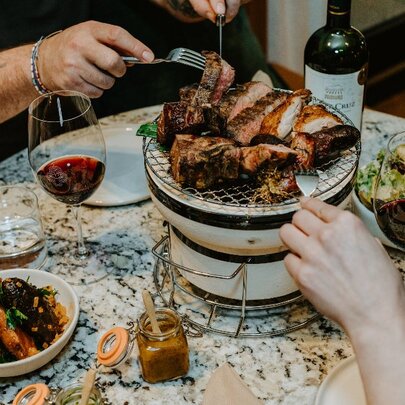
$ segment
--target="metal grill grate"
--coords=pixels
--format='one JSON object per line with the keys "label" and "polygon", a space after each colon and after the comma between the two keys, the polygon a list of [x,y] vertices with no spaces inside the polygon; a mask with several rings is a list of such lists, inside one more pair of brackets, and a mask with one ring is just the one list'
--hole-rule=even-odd
{"label": "metal grill grate", "polygon": [[[214,188],[207,190],[200,190],[190,187],[182,188],[173,178],[170,171],[169,153],[161,150],[160,145],[153,139],[145,139],[144,150],[145,162],[152,172],[163,182],[168,186],[176,191],[184,194],[188,197],[199,199],[208,202],[223,205],[252,208],[284,206],[298,202],[296,198],[292,198],[278,204],[271,204],[252,201],[257,188],[253,182],[245,182],[227,187]],[[353,172],[357,165],[360,152],[360,143],[338,158],[330,162],[323,167],[318,167],[321,171],[318,186],[313,196],[320,196],[325,193],[336,187]]]}

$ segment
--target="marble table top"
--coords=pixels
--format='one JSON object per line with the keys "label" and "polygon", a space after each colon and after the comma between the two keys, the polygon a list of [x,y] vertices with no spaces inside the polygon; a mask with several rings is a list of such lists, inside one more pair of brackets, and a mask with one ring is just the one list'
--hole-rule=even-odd
{"label": "marble table top", "polygon": [[[128,362],[117,369],[100,373],[98,383],[104,395],[113,405],[136,404],[201,404],[205,388],[213,371],[225,362],[229,362],[258,398],[268,404],[313,405],[319,385],[331,370],[342,360],[353,355],[352,348],[347,337],[341,328],[324,317],[304,328],[284,336],[240,339],[208,333],[199,338],[189,338],[190,354],[190,371],[186,377],[173,381],[151,385],[142,380],[134,354]],[[164,235],[163,219],[151,201],[146,201],[126,206],[108,208],[82,207],[83,227],[84,234],[88,241],[95,243],[109,255],[112,273],[97,284],[74,287],[80,299],[81,312],[79,322],[71,341],[55,359],[39,370],[24,376],[0,380],[0,403],[9,404],[22,387],[34,382],[43,382],[54,387],[62,387],[82,377],[85,370],[93,363],[97,341],[106,330],[116,325],[124,326],[128,320],[137,318],[143,311],[141,294],[144,287],[153,291],[152,273],[154,258],[150,248]],[[46,232],[49,257],[44,269],[51,272],[64,264],[75,240],[73,217],[65,206],[49,197],[36,185],[27,160],[26,150],[0,163],[0,185],[22,183],[34,189],[38,196]],[[389,135],[405,129],[405,119],[365,109],[363,121],[361,165],[374,157],[377,151],[386,144]],[[103,125],[114,125],[118,123],[138,123],[155,117],[159,109],[154,107],[125,113],[101,120]],[[401,271],[405,267],[399,252],[389,251]]]}

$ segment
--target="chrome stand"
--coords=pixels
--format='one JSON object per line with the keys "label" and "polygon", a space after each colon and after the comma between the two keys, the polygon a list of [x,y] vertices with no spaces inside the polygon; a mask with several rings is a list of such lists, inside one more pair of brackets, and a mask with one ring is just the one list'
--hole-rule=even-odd
{"label": "chrome stand", "polygon": [[[306,326],[320,318],[320,314],[316,312],[310,303],[303,298],[299,291],[281,297],[262,300],[246,300],[248,263],[243,263],[229,276],[211,274],[191,269],[172,262],[170,254],[170,238],[167,234],[151,249],[157,259],[154,268],[154,282],[158,293],[165,305],[174,309],[181,315],[185,324],[198,332],[211,332],[233,337],[270,337],[290,333]],[[185,277],[180,274],[179,270],[197,275],[219,279],[232,279],[242,272],[243,286],[241,300],[230,299],[207,292],[190,283]]]}

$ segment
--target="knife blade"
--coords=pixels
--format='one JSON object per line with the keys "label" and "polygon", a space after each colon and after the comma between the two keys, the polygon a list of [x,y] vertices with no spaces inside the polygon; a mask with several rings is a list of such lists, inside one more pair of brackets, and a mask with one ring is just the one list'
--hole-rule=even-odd
{"label": "knife blade", "polygon": [[219,54],[222,59],[222,39],[223,37],[222,32],[222,28],[225,24],[225,15],[223,14],[217,14],[216,19],[216,25],[218,26],[219,30]]}

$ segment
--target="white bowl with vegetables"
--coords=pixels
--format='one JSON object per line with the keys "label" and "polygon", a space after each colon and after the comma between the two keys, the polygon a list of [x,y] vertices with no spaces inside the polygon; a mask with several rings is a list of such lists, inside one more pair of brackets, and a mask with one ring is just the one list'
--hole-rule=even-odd
{"label": "white bowl with vegetables", "polygon": [[376,158],[359,169],[357,175],[354,189],[352,194],[353,210],[356,215],[364,222],[371,234],[380,240],[386,246],[398,249],[400,249],[390,241],[381,230],[376,220],[373,209],[373,197],[374,195],[376,182],[382,161],[384,157],[385,150],[383,149],[377,154]]}
{"label": "white bowl with vegetables", "polygon": [[58,276],[44,271],[27,269],[14,269],[0,271],[0,372],[0,377],[10,377],[22,375],[33,371],[43,366],[53,359],[63,348],[67,344],[73,333],[77,324],[79,316],[79,300],[73,288]]}

